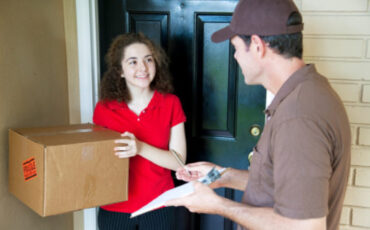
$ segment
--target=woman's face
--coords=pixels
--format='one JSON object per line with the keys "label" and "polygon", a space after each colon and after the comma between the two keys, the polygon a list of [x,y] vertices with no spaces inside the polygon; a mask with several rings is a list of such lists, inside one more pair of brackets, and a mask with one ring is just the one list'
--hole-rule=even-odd
{"label": "woman's face", "polygon": [[135,88],[142,89],[149,88],[150,84],[153,80],[155,76],[156,70],[155,62],[151,52],[149,48],[145,44],[139,43],[135,43],[128,46],[124,49],[124,54],[121,63],[123,75],[130,90]]}

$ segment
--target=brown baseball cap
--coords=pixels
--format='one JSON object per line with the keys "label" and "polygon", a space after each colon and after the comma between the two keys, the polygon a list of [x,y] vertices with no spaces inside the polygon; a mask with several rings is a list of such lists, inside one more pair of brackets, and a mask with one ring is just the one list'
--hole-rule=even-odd
{"label": "brown baseball cap", "polygon": [[236,35],[259,35],[264,36],[273,35],[288,34],[300,32],[303,30],[303,24],[287,26],[287,22],[290,15],[295,12],[299,13],[299,11],[292,0],[240,0],[235,9],[232,18],[230,25],[213,33],[212,38],[212,42],[221,42],[230,38]]}

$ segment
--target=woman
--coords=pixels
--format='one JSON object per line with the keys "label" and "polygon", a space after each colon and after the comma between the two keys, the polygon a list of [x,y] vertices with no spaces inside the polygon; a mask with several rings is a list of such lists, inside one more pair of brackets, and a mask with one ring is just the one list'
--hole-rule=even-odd
{"label": "woman", "polygon": [[186,157],[186,145],[184,128],[185,116],[179,99],[171,93],[173,89],[168,69],[168,62],[164,51],[142,34],[131,33],[118,36],[111,45],[106,57],[108,67],[101,84],[101,97],[95,108],[93,119],[94,123],[122,133],[122,139],[116,141],[115,154],[120,158],[130,157],[129,182],[129,193],[127,201],[100,207],[98,218],[99,230],[128,229],[174,229],[174,208],[162,208],[142,215],[135,218],[130,219],[130,213],[134,212],[167,190],[174,187],[170,170],[175,170],[180,166],[169,150],[172,149],[179,153],[180,157],[185,161]]}

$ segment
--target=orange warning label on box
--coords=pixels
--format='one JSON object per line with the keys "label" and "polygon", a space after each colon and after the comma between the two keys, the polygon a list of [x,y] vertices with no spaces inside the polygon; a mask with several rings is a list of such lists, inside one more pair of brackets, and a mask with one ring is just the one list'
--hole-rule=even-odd
{"label": "orange warning label on box", "polygon": [[32,157],[23,162],[23,167],[24,177],[25,181],[28,181],[36,177],[37,176],[36,167],[35,159],[36,158]]}

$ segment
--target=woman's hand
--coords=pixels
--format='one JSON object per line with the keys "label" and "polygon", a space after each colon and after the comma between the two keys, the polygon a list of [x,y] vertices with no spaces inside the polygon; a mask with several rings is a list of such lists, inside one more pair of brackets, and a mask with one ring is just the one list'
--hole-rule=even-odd
{"label": "woman's hand", "polygon": [[[178,180],[182,180],[187,182],[196,180],[207,175],[207,174],[211,169],[215,167],[218,170],[223,168],[219,166],[209,162],[198,162],[194,163],[188,164],[181,168],[178,168],[176,172],[176,176]],[[216,188],[221,187],[221,183],[220,185],[217,179],[216,181],[209,186],[212,188]]]}
{"label": "woman's hand", "polygon": [[[126,133],[121,134],[122,139],[115,140],[116,145],[117,144],[115,148],[114,147],[115,155],[118,156],[120,158],[126,158],[136,156],[138,152],[138,148],[139,142],[133,134],[129,132],[124,132]],[[126,145],[121,145],[124,144]]]}
{"label": "woman's hand", "polygon": [[180,180],[187,181],[187,182],[195,180],[205,176],[214,166],[217,169],[221,168],[221,167],[209,162],[195,162],[197,163],[192,163],[188,164],[181,168],[177,169],[176,174],[177,179]]}

